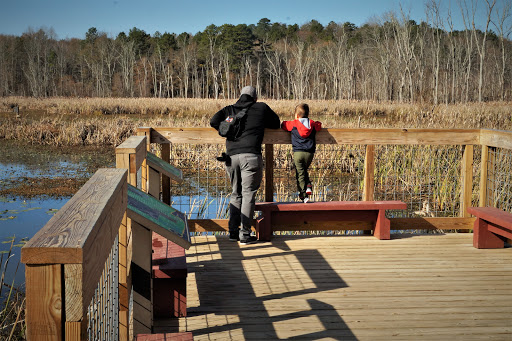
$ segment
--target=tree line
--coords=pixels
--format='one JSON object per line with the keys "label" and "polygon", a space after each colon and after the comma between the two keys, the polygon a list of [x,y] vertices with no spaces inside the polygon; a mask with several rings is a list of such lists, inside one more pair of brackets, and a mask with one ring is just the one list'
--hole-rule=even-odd
{"label": "tree line", "polygon": [[[432,0],[425,5],[425,19],[418,24],[403,11],[387,13],[358,27],[351,22],[339,23],[331,22],[325,26],[314,20],[300,26],[280,23],[263,18],[255,24],[223,25],[210,25],[196,34],[155,33],[151,35],[135,27],[127,33],[122,32],[113,38],[91,26],[83,39],[58,40],[52,29],[29,30],[20,36],[0,35],[0,96],[14,95],[44,97],[49,96],[203,98],[237,98],[241,87],[251,83],[263,97],[278,99],[376,100],[381,101],[445,103],[510,100],[512,95],[511,31],[511,1],[484,0],[485,14],[459,0],[457,14],[441,11],[439,0]],[[464,30],[455,30],[453,21],[462,19]],[[484,27],[476,28],[476,18],[484,19]]]}

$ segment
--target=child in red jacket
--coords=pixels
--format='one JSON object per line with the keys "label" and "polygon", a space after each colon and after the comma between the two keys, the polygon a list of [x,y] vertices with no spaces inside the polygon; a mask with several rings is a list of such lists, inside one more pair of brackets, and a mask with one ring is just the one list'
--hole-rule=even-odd
{"label": "child in red jacket", "polygon": [[321,122],[315,121],[309,119],[309,106],[305,103],[297,105],[295,109],[295,121],[283,121],[281,125],[282,129],[291,132],[291,138],[294,164],[296,169],[296,178],[300,201],[309,202],[309,197],[312,193],[312,185],[308,173],[308,169],[312,162],[316,148],[316,132],[321,130]]}

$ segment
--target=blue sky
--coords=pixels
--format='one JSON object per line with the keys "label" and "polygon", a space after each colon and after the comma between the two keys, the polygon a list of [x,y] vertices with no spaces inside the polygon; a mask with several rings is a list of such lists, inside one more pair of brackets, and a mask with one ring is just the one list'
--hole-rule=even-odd
{"label": "blue sky", "polygon": [[[247,1],[217,0],[148,0],[144,1],[122,0],[0,0],[2,15],[0,21],[0,34],[19,35],[31,28],[36,30],[40,28],[53,29],[59,39],[74,38],[84,38],[89,27],[94,27],[112,37],[123,31],[127,33],[131,28],[136,27],[152,35],[157,31],[162,32],[178,33],[186,32],[194,34],[211,24],[220,25],[227,23],[232,24],[255,24],[264,16],[274,22],[301,25],[315,19],[326,26],[331,21],[339,23],[348,21],[360,26],[373,17],[378,17],[389,11],[398,12],[401,4],[405,12],[410,14],[411,18],[419,22],[425,19],[425,0],[406,0],[400,1],[382,0],[259,0],[251,2]],[[451,5],[454,16],[461,16],[455,0],[446,0],[440,4],[445,10]]]}

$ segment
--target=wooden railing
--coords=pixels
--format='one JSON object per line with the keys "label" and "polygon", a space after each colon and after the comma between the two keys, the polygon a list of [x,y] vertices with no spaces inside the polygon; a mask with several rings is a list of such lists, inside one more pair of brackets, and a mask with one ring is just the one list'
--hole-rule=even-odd
{"label": "wooden railing", "polygon": [[[143,278],[133,278],[133,265],[150,273],[151,238],[149,232],[138,229],[127,216],[127,184],[142,188],[157,198],[161,191],[163,202],[171,203],[170,178],[146,166],[146,156],[151,143],[158,143],[163,161],[170,161],[170,144],[223,144],[224,140],[211,128],[139,128],[138,135],[131,137],[116,149],[116,169],[100,169],[22,249],[22,262],[26,264],[27,336],[28,340],[60,340],[111,339],[132,340],[137,333],[150,331],[152,323],[151,300],[138,294],[132,283]],[[479,200],[481,206],[497,205],[488,195],[495,169],[493,149],[512,150],[512,132],[472,129],[439,130],[427,129],[326,129],[318,134],[318,144],[366,144],[363,200],[373,200],[375,145],[389,144],[400,145],[464,145],[461,172],[461,216],[445,218],[391,218],[391,229],[471,229],[473,220],[465,210],[471,203],[473,180],[474,145],[481,145],[482,151]],[[290,144],[290,137],[286,132],[268,130],[264,138],[266,163],[265,176],[265,199],[271,202],[273,197],[273,145],[278,144]],[[189,219],[189,231],[227,231],[227,219]],[[319,223],[316,229],[353,229],[353,224],[342,222],[331,222],[327,224]],[[293,226],[280,226],[277,230],[285,231],[298,229]],[[141,247],[134,250],[134,243]]]}
{"label": "wooden railing", "polygon": [[126,335],[122,335],[118,317],[118,265],[113,263],[118,254],[118,230],[126,210],[127,172],[121,169],[100,169],[91,178],[22,249],[21,260],[26,266],[26,308],[27,340],[45,340],[126,339]]}
{"label": "wooden railing", "polygon": [[[146,138],[134,136],[128,139],[116,149],[116,169],[100,169],[22,249],[22,262],[26,264],[27,312],[27,339],[35,340],[132,340],[138,332],[151,332],[151,304],[133,292],[131,264],[143,263],[140,258],[146,259],[151,252],[151,240],[148,239],[143,251],[133,252],[133,238],[131,222],[126,213],[127,203],[127,183],[137,187],[137,171],[145,162],[147,145]],[[149,328],[141,328],[140,319],[149,324]],[[110,287],[106,291],[105,282]]]}
{"label": "wooden railing", "polygon": [[[512,149],[512,132],[483,129],[325,129],[317,134],[317,144],[365,145],[366,150],[364,164],[364,179],[363,200],[374,200],[374,193],[375,145],[411,145],[462,146],[463,150],[460,175],[461,192],[460,201],[460,217],[430,217],[408,218],[391,218],[391,230],[412,229],[418,230],[427,229],[438,229],[445,230],[462,229],[471,230],[474,219],[467,212],[467,207],[471,206],[472,199],[474,146],[482,146],[482,164],[479,195],[480,205],[484,206],[489,204],[486,190],[489,176],[488,167],[493,165],[488,158],[488,150],[494,148]],[[215,130],[210,128],[190,128],[142,127],[137,130],[139,135],[147,136],[150,143],[159,144],[163,159],[169,160],[169,145],[186,144],[224,144],[225,140],[219,136]],[[264,201],[273,201],[274,191],[274,171],[273,167],[274,145],[283,144],[290,144],[290,134],[281,130],[267,130],[263,141],[264,147],[265,168]],[[196,219],[189,222],[190,231],[227,231],[227,219]],[[352,223],[336,222],[330,222],[324,226],[318,226],[318,229],[353,229]],[[162,192],[164,196],[169,196],[169,186],[163,183]],[[277,230],[296,230],[296,227],[280,226]]]}
{"label": "wooden railing", "polygon": [[[26,276],[27,298],[26,302],[27,339],[32,340],[133,340],[137,334],[150,334],[153,326],[151,279],[152,229],[157,228],[167,238],[186,248],[191,244],[173,233],[169,226],[159,227],[157,223],[149,228],[129,218],[134,214],[130,207],[129,193],[141,188],[154,197],[159,197],[161,180],[168,174],[177,179],[181,175],[178,169],[169,174],[169,165],[161,167],[159,159],[154,160],[155,156],[147,153],[148,144],[145,136],[132,136],[116,148],[116,169],[100,169],[91,178],[22,249],[22,262],[26,264]],[[164,205],[161,209],[176,217],[176,211]],[[145,167],[147,161],[153,168]],[[145,172],[137,174],[141,167]],[[150,155],[152,163],[146,158]]]}

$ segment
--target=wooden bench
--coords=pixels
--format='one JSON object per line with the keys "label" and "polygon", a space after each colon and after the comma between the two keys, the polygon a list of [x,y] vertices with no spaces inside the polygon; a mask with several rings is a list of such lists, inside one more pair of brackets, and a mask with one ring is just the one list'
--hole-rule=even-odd
{"label": "wooden bench", "polygon": [[153,314],[154,318],[169,317],[186,317],[186,282],[188,273],[185,252],[184,248],[153,232],[152,235],[152,246],[153,250],[152,259],[153,294],[154,298],[153,303]]}
{"label": "wooden bench", "polygon": [[466,210],[471,214],[476,216],[473,233],[473,246],[476,248],[482,248],[486,249],[493,248],[503,248],[505,244],[505,238],[512,239],[512,214],[493,207],[470,207]]}
{"label": "wooden bench", "polygon": [[266,202],[256,203],[255,210],[263,212],[257,219],[256,224],[256,228],[258,239],[267,241],[271,239],[272,233],[272,225],[282,223],[293,223],[311,221],[370,221],[374,223],[374,236],[380,239],[390,239],[390,221],[385,216],[385,211],[391,209],[406,209],[406,204],[400,201],[333,201],[329,202],[294,203],[290,202]]}

